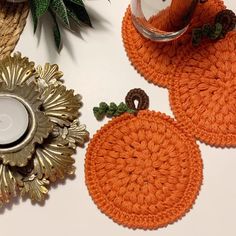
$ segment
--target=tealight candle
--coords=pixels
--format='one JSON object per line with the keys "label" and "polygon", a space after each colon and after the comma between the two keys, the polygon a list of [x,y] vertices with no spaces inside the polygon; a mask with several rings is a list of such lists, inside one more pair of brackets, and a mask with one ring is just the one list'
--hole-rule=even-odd
{"label": "tealight candle", "polygon": [[0,145],[5,145],[13,143],[17,141],[22,137],[23,137],[25,133],[27,130],[29,123],[29,116],[26,108],[25,107],[21,102],[14,98],[5,96],[0,96]]}

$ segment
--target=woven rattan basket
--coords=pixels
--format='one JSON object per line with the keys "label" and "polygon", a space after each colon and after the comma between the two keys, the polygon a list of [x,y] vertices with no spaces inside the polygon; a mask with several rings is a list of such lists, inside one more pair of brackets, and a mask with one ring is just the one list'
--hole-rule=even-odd
{"label": "woven rattan basket", "polygon": [[27,2],[23,3],[12,3],[8,2],[5,0],[0,0],[0,59],[1,59],[7,55],[9,55],[14,49],[24,28],[28,14],[29,10]]}

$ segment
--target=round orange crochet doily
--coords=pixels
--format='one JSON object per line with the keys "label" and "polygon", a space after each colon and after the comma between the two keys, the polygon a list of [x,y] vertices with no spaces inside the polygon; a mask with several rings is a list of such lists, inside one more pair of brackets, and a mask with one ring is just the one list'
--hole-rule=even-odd
{"label": "round orange crochet doily", "polygon": [[175,72],[177,74],[173,78],[170,84],[170,100],[171,106],[177,120],[183,124],[187,133],[192,133],[195,137],[204,142],[211,145],[225,147],[229,147],[236,146],[236,32],[229,32],[226,38],[215,43],[204,43],[197,48],[186,47],[188,56],[183,60],[179,60],[179,64]]}
{"label": "round orange crochet doily", "polygon": [[[123,20],[122,29],[122,35],[125,48],[128,56],[132,64],[141,75],[147,80],[159,86],[168,87],[168,83],[171,79],[176,65],[176,56],[181,53],[184,55],[185,47],[187,43],[191,44],[191,31],[193,28],[201,26],[205,23],[211,23],[214,19],[217,13],[225,8],[224,4],[222,0],[208,0],[207,2],[198,6],[188,31],[185,35],[175,41],[171,42],[160,43],[154,42],[141,36],[136,30],[132,23],[130,7],[128,7]],[[152,21],[158,21],[158,24],[162,24],[159,20],[165,19],[165,17],[160,17],[152,18]]]}
{"label": "round orange crochet doily", "polygon": [[198,147],[194,139],[183,131],[179,124],[169,117],[160,113],[145,110],[138,113],[137,116],[126,113],[117,118],[115,118],[102,128],[93,138],[90,143],[87,151],[85,168],[86,182],[91,196],[101,211],[118,223],[131,228],[154,229],[165,226],[176,221],[186,214],[192,206],[198,194],[202,181],[202,171],[203,167]]}

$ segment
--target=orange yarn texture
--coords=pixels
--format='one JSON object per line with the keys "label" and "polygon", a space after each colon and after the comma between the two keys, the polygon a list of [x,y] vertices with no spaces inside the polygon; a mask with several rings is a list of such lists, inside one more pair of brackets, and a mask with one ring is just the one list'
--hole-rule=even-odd
{"label": "orange yarn texture", "polygon": [[236,31],[228,33],[226,38],[215,43],[204,43],[197,48],[186,47],[186,54],[184,60],[179,60],[179,64],[175,72],[176,74],[170,84],[170,100],[171,106],[177,120],[183,124],[187,132],[191,133],[198,139],[211,145],[225,147],[236,147],[236,60]]}
{"label": "orange yarn texture", "polygon": [[102,128],[92,139],[87,150],[85,168],[86,182],[91,196],[101,211],[118,223],[131,228],[154,229],[165,226],[176,221],[186,214],[191,208],[199,192],[202,181],[202,161],[200,155],[199,149],[193,137],[186,134],[179,124],[169,117],[160,113],[145,110],[138,113],[137,116],[126,113],[117,118],[115,118]]}
{"label": "orange yarn texture", "polygon": [[[196,27],[201,26],[205,23],[211,23],[217,13],[225,8],[222,0],[208,0],[207,2],[198,6],[192,21],[190,25],[189,30],[185,35],[173,42],[157,43],[143,37],[138,33],[133,25],[131,18],[131,12],[129,7],[126,12],[123,20],[122,29],[122,35],[125,48],[128,56],[132,64],[141,75],[147,80],[159,86],[168,87],[168,83],[172,78],[176,64],[176,56],[181,52],[185,51],[186,44],[191,44],[191,30]],[[153,25],[155,25],[155,20],[159,25],[163,25],[162,21],[166,19],[165,16],[165,10],[157,18],[153,17],[151,20]]]}

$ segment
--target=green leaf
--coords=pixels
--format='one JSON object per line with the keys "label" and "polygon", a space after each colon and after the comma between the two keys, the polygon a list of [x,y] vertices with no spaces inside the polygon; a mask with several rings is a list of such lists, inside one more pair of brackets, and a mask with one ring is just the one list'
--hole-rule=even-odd
{"label": "green leaf", "polygon": [[49,7],[50,1],[51,0],[39,0],[41,1],[35,0],[31,0],[29,1],[30,3],[31,11],[34,24],[34,32],[36,31],[38,22],[38,19],[46,13]]}
{"label": "green leaf", "polygon": [[38,23],[38,19],[36,15],[36,11],[35,0],[29,0],[29,2],[31,10],[32,17],[34,26],[34,34],[36,31]]}
{"label": "green leaf", "polygon": [[71,16],[77,23],[80,22],[89,26],[92,27],[92,26],[89,15],[88,14],[86,10],[85,6],[76,5],[76,4],[72,2],[66,1],[65,3],[68,11],[71,13],[69,14],[73,13],[73,17]]}
{"label": "green leaf", "polygon": [[54,39],[56,46],[59,52],[61,49],[61,35],[60,30],[56,17],[52,11],[50,11],[50,13],[54,21],[53,31]]}
{"label": "green leaf", "polygon": [[35,11],[37,18],[39,18],[44,15],[47,11],[49,7],[50,1],[50,0],[30,0],[35,2],[34,3],[36,8],[35,10],[37,11]]}
{"label": "green leaf", "polygon": [[77,5],[84,6],[84,4],[82,0],[70,0],[71,2],[76,4]]}
{"label": "green leaf", "polygon": [[74,9],[71,9],[67,8],[67,12],[68,16],[72,19],[79,25],[81,24],[81,22],[78,18],[74,11],[72,10]]}
{"label": "green leaf", "polygon": [[61,37],[60,30],[57,23],[56,23],[54,27],[53,28],[54,40],[56,44],[56,46],[59,52],[61,49]]}
{"label": "green leaf", "polygon": [[70,26],[69,19],[67,11],[66,6],[63,1],[64,0],[51,0],[50,9],[50,10],[54,12],[59,19],[70,29]]}

